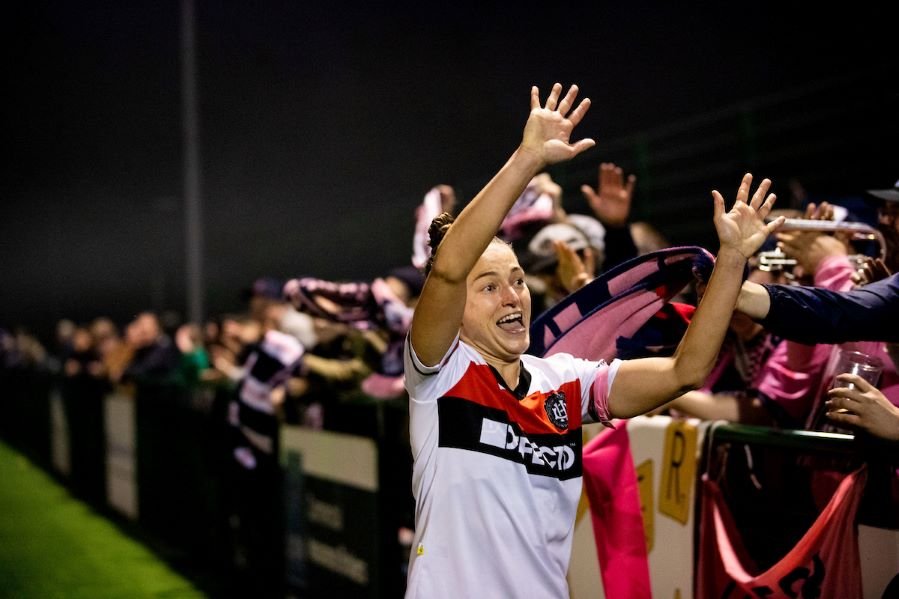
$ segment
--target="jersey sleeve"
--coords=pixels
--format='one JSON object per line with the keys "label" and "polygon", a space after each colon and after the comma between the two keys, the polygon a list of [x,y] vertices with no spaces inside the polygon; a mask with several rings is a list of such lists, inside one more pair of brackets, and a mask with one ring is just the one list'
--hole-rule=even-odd
{"label": "jersey sleeve", "polygon": [[615,358],[610,364],[604,361],[594,362],[578,360],[581,392],[582,419],[585,423],[598,422],[608,427],[613,428],[608,406],[608,400],[612,384],[621,364],[621,360]]}
{"label": "jersey sleeve", "polygon": [[417,391],[430,382],[437,374],[444,370],[459,348],[460,339],[457,335],[447,352],[437,364],[430,366],[424,365],[417,355],[411,342],[411,331],[406,336],[404,344],[404,361],[405,387],[410,397],[419,398],[423,396]]}

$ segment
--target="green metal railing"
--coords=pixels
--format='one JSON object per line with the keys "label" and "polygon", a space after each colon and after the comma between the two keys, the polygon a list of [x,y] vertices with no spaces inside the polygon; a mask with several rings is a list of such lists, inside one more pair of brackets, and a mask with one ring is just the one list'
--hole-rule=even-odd
{"label": "green metal railing", "polygon": [[712,425],[708,433],[712,443],[725,442],[756,444],[799,451],[822,452],[845,454],[855,454],[859,453],[860,448],[854,435],[801,430],[784,430],[767,427],[726,423],[722,422]]}

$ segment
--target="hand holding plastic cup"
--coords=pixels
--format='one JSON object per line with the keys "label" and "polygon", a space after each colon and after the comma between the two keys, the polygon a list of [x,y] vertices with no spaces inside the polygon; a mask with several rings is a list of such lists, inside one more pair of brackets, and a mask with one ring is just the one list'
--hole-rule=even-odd
{"label": "hand holding plastic cup", "polygon": [[[856,350],[845,348],[840,350],[834,359],[833,366],[827,369],[833,375],[828,388],[829,390],[841,388],[854,391],[858,388],[853,382],[839,379],[840,375],[849,374],[858,376],[873,386],[877,385],[882,369],[882,362],[877,358]],[[826,417],[827,409],[832,414],[842,413],[846,414],[848,410],[841,408],[825,408],[825,402],[822,401],[814,408],[807,421],[808,429],[821,431],[850,433],[851,431],[838,426]],[[823,399],[832,398],[833,397],[829,391]]]}
{"label": "hand holding plastic cup", "polygon": [[830,388],[843,387],[854,389],[855,385],[850,382],[841,381],[837,379],[838,375],[847,373],[856,375],[876,387],[882,371],[883,367],[881,360],[877,358],[861,352],[853,350],[842,350],[837,361],[834,371],[835,375],[831,383]]}

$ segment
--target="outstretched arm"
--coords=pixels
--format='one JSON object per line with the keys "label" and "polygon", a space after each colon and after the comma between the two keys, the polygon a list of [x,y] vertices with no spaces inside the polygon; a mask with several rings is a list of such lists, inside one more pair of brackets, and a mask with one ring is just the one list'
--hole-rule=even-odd
{"label": "outstretched arm", "polygon": [[626,361],[621,364],[610,391],[609,408],[614,417],[629,417],[644,413],[686,392],[700,387],[713,366],[729,323],[740,288],[743,270],[748,259],[761,245],[767,236],[783,223],[781,218],[766,226],[764,219],[772,208],[775,198],[773,194],[766,196],[771,181],[764,179],[750,200],[749,193],[753,176],[747,173],[743,178],[733,206],[729,212],[725,212],[724,198],[716,191],[712,192],[714,200],[714,222],[721,245],[707,290],[675,355],[669,358],[650,358]]}
{"label": "outstretched arm", "polygon": [[847,292],[839,292],[815,287],[776,285],[762,285],[744,281],[736,308],[759,322],[768,330],[787,339],[804,343],[840,343],[848,341],[873,340],[899,342],[899,321],[893,316],[899,304],[899,274]]}
{"label": "outstretched arm", "polygon": [[589,109],[590,99],[584,99],[575,107],[578,88],[574,84],[562,98],[562,85],[556,83],[545,102],[541,107],[538,88],[531,88],[531,111],[525,127],[521,144],[503,167],[460,214],[447,233],[436,252],[433,265],[416,307],[411,329],[411,341],[419,358],[427,365],[434,365],[445,355],[459,330],[466,300],[466,278],[498,230],[504,217],[532,177],[548,165],[570,159],[594,145],[593,139],[585,139],[572,143],[570,139],[572,131]]}
{"label": "outstretched arm", "polygon": [[766,288],[761,284],[750,281],[745,281],[742,285],[738,298],[736,309],[754,319],[759,320],[765,318],[768,314],[771,303],[769,294]]}

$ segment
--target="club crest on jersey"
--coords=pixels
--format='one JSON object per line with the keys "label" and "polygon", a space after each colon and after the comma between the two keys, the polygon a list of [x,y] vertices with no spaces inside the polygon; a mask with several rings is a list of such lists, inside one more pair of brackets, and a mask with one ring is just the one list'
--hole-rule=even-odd
{"label": "club crest on jersey", "polygon": [[558,391],[548,395],[544,401],[544,407],[547,415],[551,422],[559,429],[564,430],[568,428],[569,424],[569,420],[567,412],[566,400],[564,392]]}

